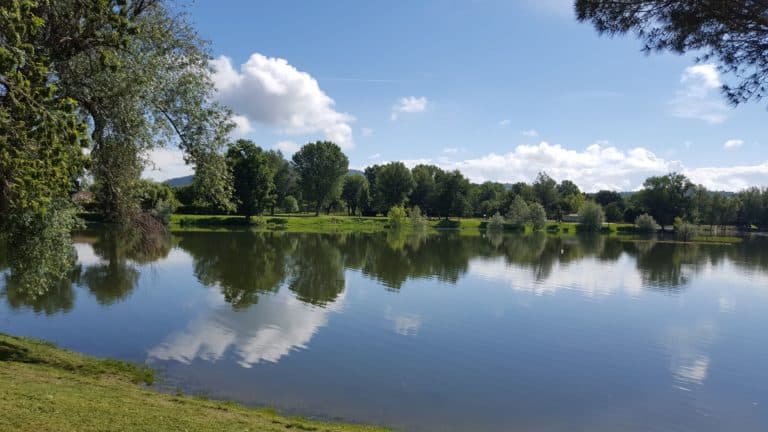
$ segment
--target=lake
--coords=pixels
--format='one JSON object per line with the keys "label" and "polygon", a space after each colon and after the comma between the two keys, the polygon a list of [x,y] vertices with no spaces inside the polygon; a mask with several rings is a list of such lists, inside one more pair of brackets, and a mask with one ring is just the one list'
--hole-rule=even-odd
{"label": "lake", "polygon": [[433,235],[373,234],[303,234],[224,231],[176,233],[165,243],[149,248],[135,247],[112,232],[93,230],[74,236],[79,265],[68,281],[42,297],[30,297],[11,285],[0,287],[0,332],[46,339],[76,351],[148,364],[159,371],[161,390],[185,392],[257,406],[269,405],[285,413],[328,419],[380,424],[407,431],[766,431],[768,425],[768,239],[748,239],[736,245],[683,244],[603,237],[573,237],[437,234]]}

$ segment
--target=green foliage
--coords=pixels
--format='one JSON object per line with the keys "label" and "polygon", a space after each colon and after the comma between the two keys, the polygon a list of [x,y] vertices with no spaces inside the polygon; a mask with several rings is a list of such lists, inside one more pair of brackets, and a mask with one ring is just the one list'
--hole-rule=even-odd
{"label": "green foliage", "polygon": [[663,176],[651,177],[645,180],[643,189],[636,194],[633,198],[637,200],[639,206],[656,219],[661,225],[668,225],[672,223],[675,217],[684,217],[688,216],[691,205],[691,195],[690,193],[694,186],[687,177],[678,173],[671,173]]}
{"label": "green foliage", "polygon": [[602,228],[605,221],[605,215],[601,206],[595,202],[589,201],[582,206],[579,213],[580,219],[580,229],[589,232],[599,232]]}
{"label": "green foliage", "polygon": [[444,171],[435,165],[425,165],[421,164],[416,166],[412,170],[412,176],[414,180],[414,187],[409,200],[412,205],[417,206],[428,215],[437,213],[432,206],[434,200],[434,196],[436,192],[436,178]]}
{"label": "green foliage", "polygon": [[529,206],[528,211],[528,219],[532,225],[534,231],[538,231],[544,228],[546,221],[546,213],[544,207],[538,203],[534,203]]}
{"label": "green foliage", "polygon": [[415,206],[408,209],[408,215],[410,222],[411,227],[415,230],[425,230],[428,226],[428,221],[423,215],[419,207]]}
{"label": "green foliage", "polygon": [[238,212],[248,219],[254,215],[259,215],[272,206],[275,200],[274,170],[267,153],[251,141],[242,139],[231,145],[226,155],[227,164],[232,174],[234,190],[238,205]]}
{"label": "green foliage", "polygon": [[395,206],[403,205],[414,188],[414,181],[410,171],[402,162],[392,162],[385,165],[381,166],[376,175],[376,183],[377,187],[375,201],[385,208],[389,208]]}
{"label": "green foliage", "polygon": [[348,159],[337,145],[329,141],[319,141],[305,145],[293,155],[293,161],[299,176],[299,184],[303,193],[303,198],[314,204],[315,213],[319,214],[320,209],[334,200],[339,195],[343,176],[348,172]]}
{"label": "green foliage", "polygon": [[468,199],[469,181],[457,170],[449,172],[438,172],[435,178],[435,191],[431,199],[431,206],[437,215],[447,218],[453,216],[464,216],[468,211],[469,204]]}
{"label": "green foliage", "polygon": [[504,229],[504,225],[505,221],[504,217],[498,212],[496,212],[487,223],[486,228],[487,230],[496,231],[500,231]]}
{"label": "green foliage", "polygon": [[389,209],[387,216],[390,228],[396,229],[401,228],[404,226],[407,216],[405,209],[401,206],[394,206]]}
{"label": "green foliage", "polygon": [[544,207],[547,214],[550,215],[555,215],[556,206],[559,196],[557,188],[557,182],[544,172],[540,172],[532,185],[533,194],[535,201],[539,203]]}
{"label": "green foliage", "polygon": [[13,229],[5,233],[7,243],[9,271],[6,277],[6,284],[12,286],[15,290],[26,298],[33,299],[44,295],[50,290],[54,289],[68,278],[75,265],[76,255],[70,236],[72,230],[81,226],[75,215],[75,210],[68,202],[56,201],[50,205],[44,217],[27,211],[13,222]]}
{"label": "green foliage", "polygon": [[342,189],[341,198],[345,201],[348,210],[348,214],[353,215],[357,214],[369,205],[370,198],[369,193],[369,188],[367,179],[362,175],[357,174],[355,175],[350,175],[345,177]]}
{"label": "green foliage", "polygon": [[623,221],[623,211],[619,203],[615,202],[611,202],[604,207],[605,215],[607,221],[612,223],[619,222]]}
{"label": "green foliage", "polygon": [[653,217],[646,213],[639,216],[635,219],[635,224],[639,232],[647,234],[654,233],[658,230],[659,226],[658,225]]}
{"label": "green foliage", "polygon": [[299,211],[299,207],[298,202],[295,197],[288,195],[283,201],[282,208],[284,212],[291,213],[295,213]]}
{"label": "green foliage", "polygon": [[522,226],[530,220],[530,210],[528,205],[521,195],[515,196],[515,198],[509,208],[507,214],[507,218],[512,225]]}
{"label": "green foliage", "polygon": [[271,211],[273,215],[276,206],[283,208],[289,207],[286,201],[289,196],[292,197],[295,203],[295,198],[298,194],[298,176],[294,168],[290,162],[285,159],[280,151],[273,150],[266,153],[270,165],[274,173],[273,182],[275,186],[275,198],[272,202]]}
{"label": "green foliage", "polygon": [[683,221],[680,217],[676,217],[674,221],[675,234],[678,240],[685,241],[690,241],[694,239],[698,234],[698,229],[696,225]]}

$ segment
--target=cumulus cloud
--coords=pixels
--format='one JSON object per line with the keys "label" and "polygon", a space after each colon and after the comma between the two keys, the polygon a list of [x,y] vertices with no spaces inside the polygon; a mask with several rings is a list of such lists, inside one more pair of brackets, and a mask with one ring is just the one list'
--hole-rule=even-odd
{"label": "cumulus cloud", "polygon": [[420,97],[410,96],[401,98],[397,104],[392,107],[391,120],[397,120],[400,114],[405,113],[417,113],[425,111],[427,106],[428,102],[426,97]]}
{"label": "cumulus cloud", "polygon": [[511,125],[511,120],[507,119],[504,119],[498,122],[499,126],[503,127],[507,127]]}
{"label": "cumulus cloud", "polygon": [[321,133],[344,148],[350,148],[354,145],[351,124],[354,120],[354,116],[334,110],[335,102],[320,87],[318,83],[311,75],[292,66],[285,59],[268,57],[255,52],[237,71],[229,57],[221,56],[211,61],[211,66],[214,70],[213,78],[217,91],[217,99],[234,110],[237,115],[234,120],[239,131],[249,131],[253,129],[252,123],[257,123],[272,127],[283,133],[297,135]]}
{"label": "cumulus cloud", "polygon": [[722,123],[726,120],[728,109],[718,92],[722,85],[719,73],[714,64],[700,64],[686,68],[680,80],[682,88],[677,91],[674,97],[669,103],[671,114],[677,117],[702,120],[712,124]]}
{"label": "cumulus cloud", "polygon": [[536,130],[532,129],[528,130],[526,130],[522,131],[522,135],[528,137],[537,137],[539,134]]}
{"label": "cumulus cloud", "polygon": [[728,139],[724,144],[724,148],[727,149],[734,149],[740,147],[744,144],[744,141],[739,139]]}
{"label": "cumulus cloud", "polygon": [[150,151],[146,156],[150,164],[144,169],[142,177],[158,181],[163,181],[172,178],[187,176],[194,174],[194,168],[184,162],[184,156],[181,150],[177,148],[158,148]]}
{"label": "cumulus cloud", "polygon": [[296,142],[285,140],[287,141],[280,141],[276,143],[274,147],[281,151],[285,155],[291,155],[300,149],[300,147]]}
{"label": "cumulus cloud", "polygon": [[558,144],[551,144],[542,141],[538,144],[519,145],[506,154],[492,153],[475,158],[462,160],[450,160],[446,158],[405,160],[406,165],[412,167],[418,164],[435,164],[449,170],[458,169],[474,182],[495,181],[510,183],[521,181],[531,182],[541,170],[558,180],[568,179],[574,181],[583,191],[592,192],[602,189],[628,191],[640,189],[645,178],[655,175],[662,175],[672,171],[682,172],[695,182],[715,190],[737,191],[754,184],[763,185],[768,184],[768,161],[761,164],[729,167],[710,167],[688,168],[678,161],[666,159],[643,147],[638,147],[626,150],[620,149],[605,141],[595,143],[583,149],[571,149]]}

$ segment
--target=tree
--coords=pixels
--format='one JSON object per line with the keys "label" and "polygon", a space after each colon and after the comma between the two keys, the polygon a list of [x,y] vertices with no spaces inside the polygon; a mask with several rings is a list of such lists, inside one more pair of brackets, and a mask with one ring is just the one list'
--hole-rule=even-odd
{"label": "tree", "polygon": [[504,210],[503,206],[506,193],[506,190],[503,184],[489,181],[473,187],[470,193],[470,202],[474,216],[488,216]]}
{"label": "tree", "polygon": [[521,196],[516,196],[509,208],[507,213],[507,217],[511,223],[515,225],[522,226],[528,221],[530,220],[530,210],[528,205],[526,202]]}
{"label": "tree", "polygon": [[232,174],[234,191],[237,202],[238,212],[245,216],[246,220],[250,220],[251,216],[260,214],[273,205],[275,198],[274,171],[266,152],[251,141],[242,139],[235,142],[226,153],[227,164]]}
{"label": "tree", "polygon": [[392,162],[380,167],[376,176],[376,199],[378,203],[385,208],[390,208],[394,206],[402,206],[405,202],[413,189],[414,183],[410,170],[401,162]]}
{"label": "tree", "polygon": [[293,155],[293,162],[299,177],[299,184],[303,194],[303,198],[314,204],[315,215],[319,215],[320,209],[339,195],[342,178],[348,172],[348,158],[344,155],[339,146],[329,141],[318,141],[314,143],[308,143]]}
{"label": "tree", "polygon": [[677,173],[672,173],[662,176],[658,176],[647,178],[643,184],[643,189],[636,194],[636,198],[641,207],[662,225],[671,225],[675,217],[686,217],[689,211],[691,202],[690,195],[693,185],[688,178],[681,174]]}
{"label": "tree", "polygon": [[[132,193],[147,162],[146,152],[159,147],[176,147],[182,149],[186,161],[196,167],[194,183],[198,196],[219,207],[231,208],[228,172],[221,154],[233,125],[229,119],[231,112],[213,102],[215,89],[209,69],[210,49],[188,22],[185,15],[170,11],[163,0],[126,1],[112,0],[99,3],[126,21],[126,29],[115,28],[109,21],[96,28],[98,32],[118,38],[120,44],[111,44],[99,50],[86,50],[69,55],[59,53],[58,39],[52,41],[57,52],[52,61],[52,72],[63,95],[76,101],[78,113],[91,125],[91,140],[92,174],[98,187],[96,197],[102,211],[107,219],[130,225],[140,212],[136,197]],[[86,21],[91,27],[91,18],[83,16],[90,7],[82,7],[81,2],[53,2],[49,17],[52,33],[67,27],[75,31]],[[66,41],[67,35],[58,35]]]}
{"label": "tree", "polygon": [[616,203],[619,208],[623,211],[625,207],[624,200],[621,194],[617,192],[608,190],[600,190],[591,197],[597,203],[606,208],[609,204]]}
{"label": "tree", "polygon": [[580,220],[580,228],[588,232],[598,232],[602,229],[605,219],[604,211],[600,205],[591,201],[587,201],[582,207],[579,212]]}
{"label": "tree", "polygon": [[757,187],[752,187],[739,193],[738,197],[742,205],[740,216],[741,222],[748,225],[754,225],[762,227],[768,226],[768,188],[762,190]]}
{"label": "tree", "polygon": [[689,0],[646,0],[624,1],[596,0],[577,0],[575,6],[578,20],[591,22],[599,33],[613,35],[633,32],[643,41],[645,53],[667,51],[681,54],[694,51],[699,56],[697,60],[703,62],[715,59],[719,62],[722,71],[731,73],[740,80],[735,86],[723,85],[723,92],[733,105],[752,100],[758,100],[765,96],[768,83],[768,28],[766,21],[768,14],[768,2],[757,0],[713,1]]}
{"label": "tree", "polygon": [[352,215],[356,215],[358,211],[364,208],[368,203],[369,198],[368,187],[368,183],[366,179],[363,175],[356,174],[354,175],[345,176],[341,197],[346,203],[348,210],[348,214]]}
{"label": "tree", "polygon": [[533,203],[529,208],[528,215],[528,219],[531,223],[534,231],[538,231],[545,227],[546,221],[546,213],[542,205],[538,203]]}
{"label": "tree", "polygon": [[540,172],[532,186],[534,198],[538,202],[544,207],[548,215],[555,215],[556,206],[558,198],[557,182],[544,172]]}
{"label": "tree", "polygon": [[376,200],[378,199],[377,186],[377,179],[378,173],[382,166],[380,165],[372,165],[364,168],[364,175],[368,182],[370,199],[368,205],[363,208],[363,214],[371,216],[375,216],[379,212],[386,212]]}
{"label": "tree", "polygon": [[433,196],[436,190],[436,177],[444,171],[435,165],[425,165],[421,164],[416,166],[412,170],[412,176],[414,180],[414,188],[411,194],[410,200],[410,204],[418,207],[427,215],[434,213],[434,209],[431,206]]}
{"label": "tree", "polygon": [[279,206],[284,210],[290,206],[286,199],[290,196],[295,196],[297,193],[297,185],[298,177],[294,168],[289,161],[284,159],[282,153],[278,150],[271,150],[266,153],[270,165],[274,173],[275,198],[269,212],[274,216],[275,210],[275,206]]}
{"label": "tree", "polygon": [[467,196],[469,185],[469,181],[457,170],[449,172],[439,172],[435,179],[436,185],[435,192],[432,198],[431,206],[435,211],[437,215],[447,218],[451,216],[462,216],[466,213],[468,205]]}

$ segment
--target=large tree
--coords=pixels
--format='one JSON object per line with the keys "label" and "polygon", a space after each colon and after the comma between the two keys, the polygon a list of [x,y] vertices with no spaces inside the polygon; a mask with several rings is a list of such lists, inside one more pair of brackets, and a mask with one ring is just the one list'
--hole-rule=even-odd
{"label": "large tree", "polygon": [[412,176],[414,180],[414,188],[411,194],[410,200],[410,204],[414,206],[418,206],[424,214],[429,215],[434,213],[434,209],[431,205],[432,197],[435,193],[436,189],[436,177],[444,171],[435,165],[429,165],[421,164],[416,166],[412,170]]}
{"label": "large tree", "polygon": [[274,215],[276,205],[284,209],[289,206],[290,197],[296,198],[298,190],[298,177],[292,164],[283,157],[282,153],[278,150],[272,150],[266,153],[270,164],[274,173],[275,198],[270,209],[271,214]]}
{"label": "large tree", "polygon": [[470,185],[468,180],[457,170],[447,172],[440,172],[435,178],[436,186],[431,205],[434,209],[437,215],[447,218],[451,216],[464,216],[468,209],[468,193]]}
{"label": "large tree", "polygon": [[662,225],[671,225],[675,217],[687,218],[689,214],[691,203],[691,193],[694,186],[687,177],[679,173],[672,173],[662,176],[657,176],[646,179],[641,190],[633,197],[646,212]]}
{"label": "large tree", "polygon": [[229,148],[226,155],[226,160],[232,176],[235,196],[239,213],[245,216],[246,220],[250,220],[251,216],[260,214],[273,205],[275,198],[274,171],[267,153],[251,141],[241,139]]}
{"label": "large tree", "polygon": [[648,53],[656,51],[669,51],[682,54],[688,52],[696,53],[698,61],[717,60],[722,71],[732,73],[739,81],[734,85],[724,85],[723,90],[730,102],[734,104],[765,97],[768,85],[768,3],[764,0],[627,0],[623,1],[607,0],[576,0],[575,7],[578,20],[591,22],[598,32],[613,35],[634,32],[643,42],[643,50]]}
{"label": "large tree", "polygon": [[303,198],[312,203],[315,209],[315,214],[319,215],[320,209],[338,195],[343,177],[348,171],[348,158],[341,150],[339,146],[329,141],[318,141],[314,143],[308,143],[293,155],[293,162],[299,177],[299,183],[303,194]]}
{"label": "large tree", "polygon": [[366,207],[370,199],[368,182],[364,175],[357,174],[345,176],[341,196],[346,203],[349,215],[356,215],[358,211]]}
{"label": "large tree", "polygon": [[377,202],[381,205],[383,210],[387,210],[392,207],[404,204],[414,187],[414,181],[410,171],[402,162],[392,162],[382,166],[377,173],[376,182],[376,186]]}

